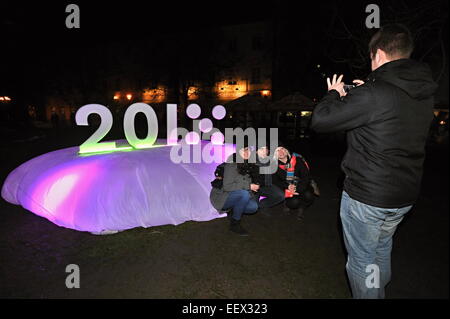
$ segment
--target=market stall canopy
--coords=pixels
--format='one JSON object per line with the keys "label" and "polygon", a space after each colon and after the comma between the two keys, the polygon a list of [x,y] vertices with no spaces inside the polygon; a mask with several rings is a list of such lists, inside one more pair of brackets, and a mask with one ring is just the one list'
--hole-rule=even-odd
{"label": "market stall canopy", "polygon": [[252,96],[248,94],[236,99],[229,102],[224,105],[228,112],[266,112],[268,105],[268,101],[264,98],[260,96]]}
{"label": "market stall canopy", "polygon": [[268,111],[286,112],[299,111],[313,111],[314,102],[312,100],[298,92],[289,95],[273,103],[268,106]]}

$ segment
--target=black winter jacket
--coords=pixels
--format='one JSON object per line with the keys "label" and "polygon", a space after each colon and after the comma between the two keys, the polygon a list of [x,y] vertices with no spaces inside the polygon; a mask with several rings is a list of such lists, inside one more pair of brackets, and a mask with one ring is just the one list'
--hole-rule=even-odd
{"label": "black winter jacket", "polygon": [[[297,157],[296,160],[296,164],[294,172],[294,176],[298,177],[299,181],[297,187],[297,192],[301,194],[309,188],[311,184],[311,177],[309,169],[301,158]],[[289,185],[286,179],[287,175],[287,172],[279,167],[278,167],[277,171],[272,175],[272,180],[273,184],[277,186],[283,190],[287,189]],[[278,164],[281,165],[286,164],[278,160]],[[290,157],[287,163],[289,163],[291,159]]]}
{"label": "black winter jacket", "polygon": [[346,177],[343,189],[354,199],[366,204],[382,208],[400,208],[414,204],[419,194],[425,154],[425,144],[429,127],[433,117],[433,95],[437,87],[432,78],[430,69],[425,65],[409,59],[403,59],[386,63],[370,74],[368,81],[363,85],[353,89],[342,100],[337,91],[331,90],[315,108],[310,126],[318,132],[347,131],[347,151],[341,165]]}

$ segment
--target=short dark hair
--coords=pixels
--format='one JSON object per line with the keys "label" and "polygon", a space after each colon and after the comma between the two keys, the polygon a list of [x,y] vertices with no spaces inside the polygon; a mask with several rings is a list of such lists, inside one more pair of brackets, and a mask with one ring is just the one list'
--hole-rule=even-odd
{"label": "short dark hair", "polygon": [[407,27],[401,24],[391,24],[383,26],[377,33],[375,33],[372,37],[369,44],[369,50],[372,58],[375,55],[377,50],[380,49],[384,51],[388,56],[398,58],[409,58],[414,48],[413,39],[411,33]]}

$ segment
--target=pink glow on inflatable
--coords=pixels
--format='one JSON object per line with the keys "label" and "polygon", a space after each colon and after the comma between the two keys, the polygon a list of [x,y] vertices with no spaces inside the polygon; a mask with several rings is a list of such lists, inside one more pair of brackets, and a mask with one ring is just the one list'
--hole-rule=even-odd
{"label": "pink glow on inflatable", "polygon": [[[217,163],[172,163],[170,156],[172,146],[100,154],[78,155],[78,147],[67,148],[44,154],[28,161],[11,172],[5,181],[2,190],[2,197],[8,202],[22,206],[26,209],[60,226],[82,231],[99,232],[106,230],[123,230],[138,227],[147,227],[171,224],[176,225],[188,221],[206,221],[225,216],[215,210],[210,203],[209,194]],[[227,144],[212,146],[212,153],[218,153],[223,161],[236,150],[234,145]],[[201,141],[201,149],[208,145],[208,153],[212,144],[207,141]],[[166,140],[158,140],[155,144],[164,145]]]}

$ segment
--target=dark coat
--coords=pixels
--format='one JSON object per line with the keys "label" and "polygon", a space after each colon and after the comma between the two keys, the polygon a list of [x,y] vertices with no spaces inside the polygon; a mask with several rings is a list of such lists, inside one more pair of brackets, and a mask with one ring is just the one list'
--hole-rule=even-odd
{"label": "dark coat", "polygon": [[260,160],[258,156],[256,156],[256,162],[252,167],[252,171],[251,175],[253,183],[260,185],[262,187],[268,187],[272,185],[272,174],[268,173],[269,174],[262,173],[260,172],[264,172],[264,167],[266,170],[270,170],[269,166],[272,164],[268,161],[264,163]]}
{"label": "dark coat", "polygon": [[[296,189],[298,193],[302,193],[310,187],[311,181],[311,177],[310,172],[308,168],[304,162],[300,157],[296,157],[296,164],[294,172],[294,176],[298,177],[299,179]],[[287,173],[284,169],[278,167],[277,171],[272,175],[272,180],[273,184],[277,186],[283,190],[287,189],[289,185],[286,179]],[[279,165],[283,165],[283,162],[279,161]],[[288,162],[292,159],[289,157]],[[291,156],[295,156],[294,154]]]}
{"label": "dark coat", "polygon": [[365,84],[351,90],[342,100],[336,90],[331,90],[315,108],[312,119],[311,128],[318,132],[347,131],[347,151],[342,163],[342,168],[346,176],[343,189],[354,199],[369,205],[384,208],[399,208],[411,205],[415,202],[419,194],[425,154],[425,144],[430,124],[433,117],[433,95],[437,87],[428,66],[409,59],[401,59],[384,64],[372,73]]}
{"label": "dark coat", "polygon": [[221,211],[230,193],[237,190],[246,190],[251,193],[250,189],[250,185],[252,181],[250,174],[240,174],[238,167],[238,165],[235,160],[236,155],[234,154],[229,157],[224,167],[223,186],[221,189],[216,188],[212,188],[210,195],[210,200],[213,207],[219,211]]}

